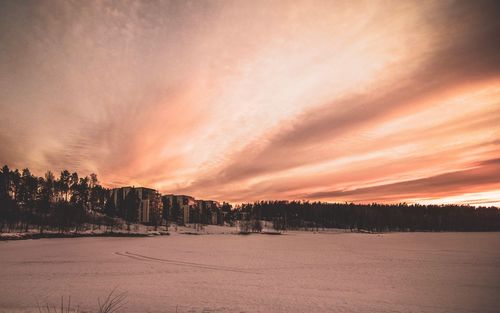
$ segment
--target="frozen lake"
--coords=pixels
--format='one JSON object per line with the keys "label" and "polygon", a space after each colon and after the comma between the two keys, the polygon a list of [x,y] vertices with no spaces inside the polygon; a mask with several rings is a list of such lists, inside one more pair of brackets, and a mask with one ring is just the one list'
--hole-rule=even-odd
{"label": "frozen lake", "polygon": [[293,232],[280,236],[258,235],[243,236],[233,235],[211,235],[195,236],[175,234],[171,236],[148,238],[98,238],[52,239],[0,242],[0,312],[37,312],[36,303],[59,303],[62,296],[71,296],[71,302],[80,305],[80,309],[95,310],[98,297],[103,297],[115,287],[128,293],[126,312],[273,312],[500,312],[500,233],[394,233],[381,235],[349,233],[319,234]]}

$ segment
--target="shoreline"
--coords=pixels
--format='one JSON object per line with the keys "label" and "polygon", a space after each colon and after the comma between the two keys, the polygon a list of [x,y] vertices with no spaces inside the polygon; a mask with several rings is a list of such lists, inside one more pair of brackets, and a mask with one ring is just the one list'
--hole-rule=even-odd
{"label": "shoreline", "polygon": [[37,239],[57,239],[74,238],[97,237],[120,237],[141,238],[150,237],[169,236],[173,234],[178,235],[189,235],[187,236],[197,235],[201,236],[206,235],[235,235],[239,236],[262,235],[271,236],[282,235],[286,235],[290,233],[299,232],[315,234],[356,234],[379,235],[395,233],[476,233],[498,232],[496,231],[399,231],[377,232],[371,232],[362,230],[354,231],[333,231],[333,228],[331,231],[325,230],[314,231],[296,230],[290,230],[286,232],[279,233],[269,232],[228,232],[218,233],[196,232],[189,231],[185,232],[182,231],[173,233],[164,231],[134,232],[88,232],[76,233],[72,232],[68,233],[55,233],[51,232],[43,233],[0,233],[0,241],[13,241]]}
{"label": "shoreline", "polygon": [[156,232],[147,233],[129,232],[119,232],[85,233],[20,233],[0,234],[0,241],[16,241],[20,240],[41,239],[71,238],[98,237],[147,237],[166,236],[171,235],[167,232],[163,232],[158,231]]}

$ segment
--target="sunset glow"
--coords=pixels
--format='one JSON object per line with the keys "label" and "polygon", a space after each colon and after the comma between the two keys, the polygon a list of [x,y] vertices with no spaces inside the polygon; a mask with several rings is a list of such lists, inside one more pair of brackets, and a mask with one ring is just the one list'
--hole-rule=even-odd
{"label": "sunset glow", "polygon": [[267,199],[408,203],[456,203],[476,205],[500,205],[500,18],[494,2],[416,1],[247,1],[141,2],[41,1],[33,3],[2,1],[0,11],[0,163],[19,168],[28,167],[41,176],[47,168],[57,173],[66,168],[84,174],[97,173],[104,186],[131,185],[153,187],[164,193],[188,194],[200,198],[240,203]]}

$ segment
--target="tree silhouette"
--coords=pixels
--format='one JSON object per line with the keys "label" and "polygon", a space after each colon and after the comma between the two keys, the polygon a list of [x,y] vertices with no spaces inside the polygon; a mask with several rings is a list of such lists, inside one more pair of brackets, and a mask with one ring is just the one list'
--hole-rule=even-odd
{"label": "tree silhouette", "polygon": [[71,175],[69,171],[67,170],[62,170],[60,176],[59,181],[60,189],[64,196],[64,198],[67,202],[69,199],[69,193],[70,187]]}
{"label": "tree silhouette", "polygon": [[[464,205],[409,205],[405,203],[386,205],[374,203],[370,204],[335,203],[300,201],[261,201],[253,203],[244,203],[233,208],[224,202],[217,214],[222,213],[224,222],[231,223],[239,219],[241,229],[259,231],[260,221],[272,221],[276,230],[297,229],[343,228],[341,229],[381,232],[386,231],[500,231],[500,210],[495,207],[475,207]],[[137,222],[141,201],[133,187],[116,208],[113,201],[106,198],[110,191],[100,185],[96,175],[91,173],[89,177],[80,177],[76,172],[62,171],[58,179],[48,170],[43,177],[35,177],[27,167],[21,171],[11,169],[6,165],[0,169],[0,231],[26,231],[31,227],[39,227],[41,233],[48,228],[62,232],[79,231],[85,223],[103,223],[113,228],[121,223],[117,217],[123,218],[130,230],[130,224]],[[172,221],[183,220],[177,197],[173,195],[171,203],[165,196],[163,200],[163,218]],[[156,225],[160,220],[160,216],[153,216],[151,222]]]}
{"label": "tree silhouette", "polygon": [[115,206],[114,202],[110,200],[107,200],[105,204],[103,210],[103,214],[104,214],[110,217],[114,217],[117,216],[117,209]]}
{"label": "tree silhouette", "polygon": [[334,203],[299,201],[261,201],[259,202],[243,204],[236,209],[235,216],[250,216],[250,219],[259,219],[279,222],[283,228],[303,228],[307,229],[332,228],[339,228],[355,230],[378,231],[486,231],[500,230],[500,210],[495,207],[474,207],[463,205],[420,205],[416,204],[410,205],[404,203],[391,205],[373,204]]}
{"label": "tree silhouette", "polygon": [[124,218],[127,224],[127,228],[130,232],[130,224],[138,221],[138,211],[140,204],[140,200],[135,189],[132,188],[125,197],[125,199],[121,202],[122,207],[121,209],[124,215]]}

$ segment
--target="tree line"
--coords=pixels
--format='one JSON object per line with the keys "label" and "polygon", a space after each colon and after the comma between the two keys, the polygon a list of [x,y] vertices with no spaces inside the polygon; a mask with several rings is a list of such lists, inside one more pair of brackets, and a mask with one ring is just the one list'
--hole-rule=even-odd
{"label": "tree line", "polygon": [[95,173],[81,178],[76,172],[71,173],[67,170],[62,170],[57,178],[51,171],[47,171],[43,177],[36,177],[27,167],[21,171],[17,169],[11,170],[5,164],[0,171],[0,231],[14,231],[25,232],[32,228],[38,228],[41,233],[47,229],[65,232],[72,230],[79,232],[86,223],[94,225],[105,225],[112,228],[121,226],[121,220],[113,217],[125,217],[127,222],[134,222],[137,217],[135,211],[128,209],[131,201],[138,201],[138,199],[133,199],[133,192],[130,197],[130,201],[124,201],[125,208],[115,208],[111,201],[107,201],[109,190],[101,186]]}
{"label": "tree line", "polygon": [[[500,231],[500,210],[495,207],[475,207],[464,205],[376,204],[333,203],[301,201],[261,201],[239,205],[233,209],[227,202],[220,208],[224,223],[234,224],[235,221],[241,221],[254,231],[260,231],[259,220],[272,221],[275,229],[300,229],[339,228],[355,230],[380,231]],[[21,170],[10,170],[8,166],[4,166],[0,171],[0,231],[27,231],[31,228],[39,228],[40,233],[47,229],[65,232],[72,230],[78,232],[85,224],[102,225],[112,228],[122,227],[123,221],[129,226],[138,220],[138,207],[140,200],[134,189],[115,207],[114,201],[109,201],[109,190],[101,186],[95,173],[81,178],[76,172],[62,171],[58,177],[48,170],[43,177],[34,176],[28,168]],[[162,219],[175,221],[175,217],[181,214],[180,208],[167,208],[165,202]]]}
{"label": "tree line", "polygon": [[333,203],[301,201],[261,201],[259,202],[243,204],[237,207],[235,213],[236,219],[248,221],[262,220],[273,221],[274,229],[304,229],[335,228],[372,231],[380,232],[385,231],[500,231],[500,210],[496,207],[474,207],[466,205],[425,205],[400,203],[402,204],[376,204]]}

